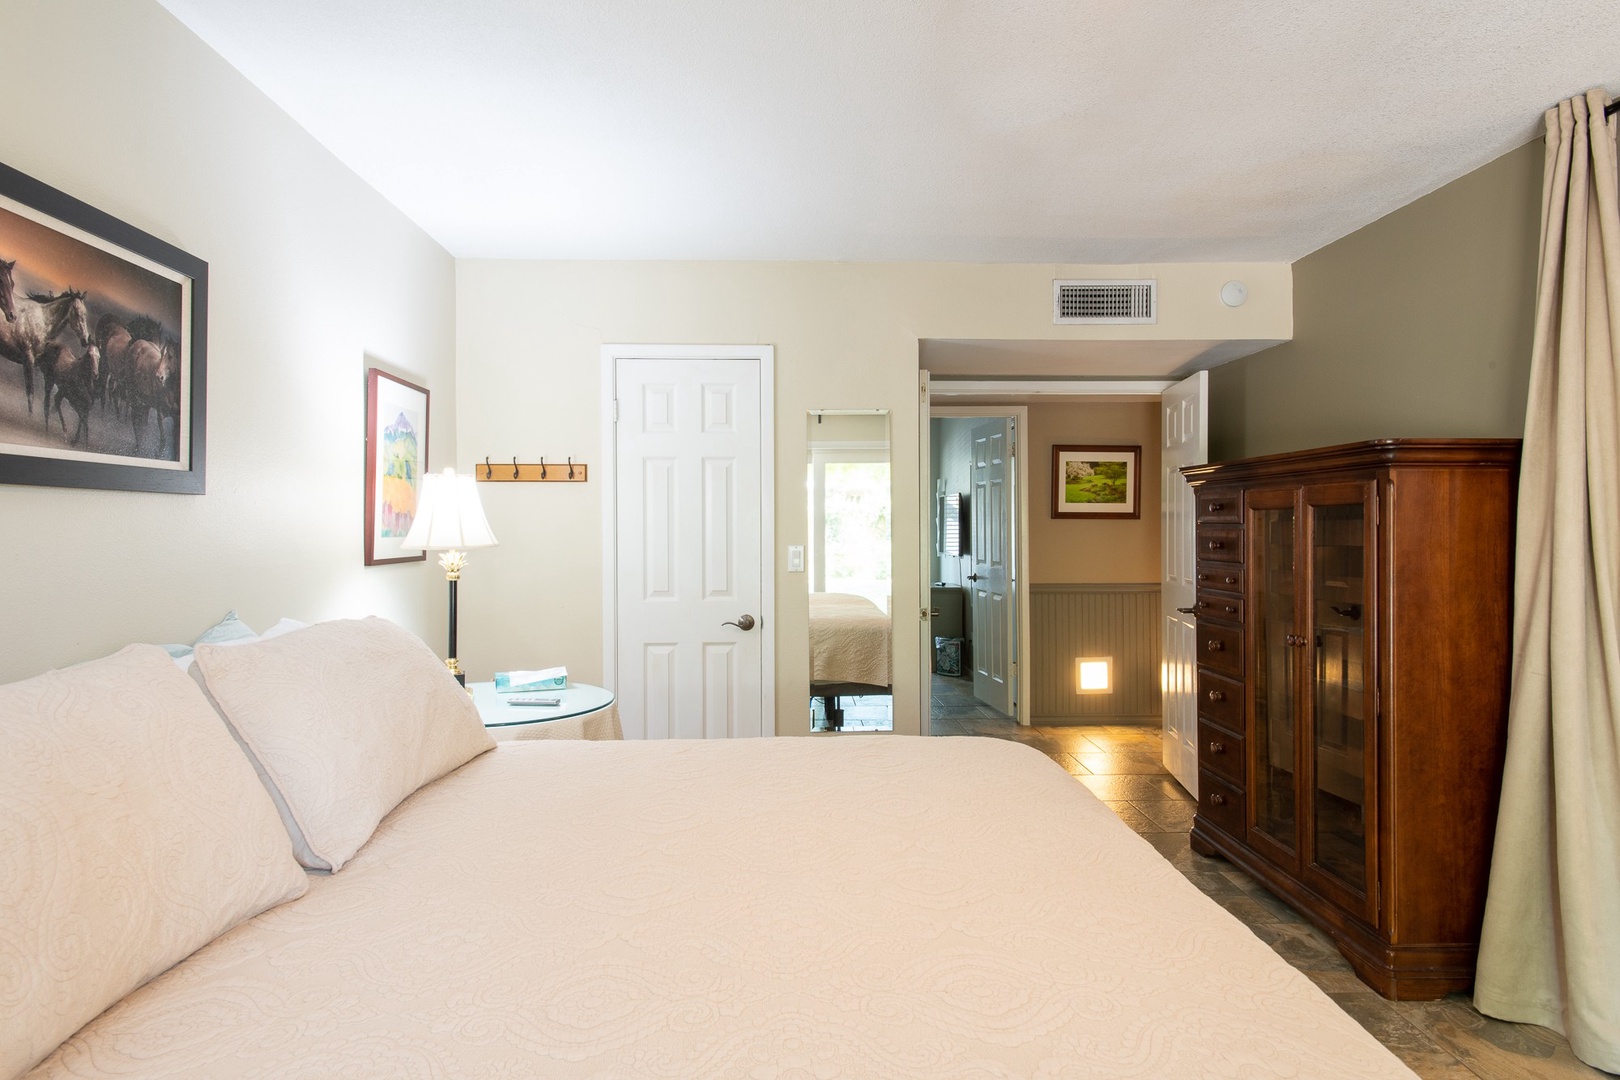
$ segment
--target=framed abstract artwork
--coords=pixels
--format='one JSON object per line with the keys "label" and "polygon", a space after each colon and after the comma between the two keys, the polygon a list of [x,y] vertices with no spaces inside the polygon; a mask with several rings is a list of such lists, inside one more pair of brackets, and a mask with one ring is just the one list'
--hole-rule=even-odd
{"label": "framed abstract artwork", "polygon": [[365,457],[365,565],[426,560],[426,551],[406,554],[399,548],[414,519],[420,485],[428,463],[429,391],[374,367],[367,370]]}
{"label": "framed abstract artwork", "polygon": [[1057,445],[1053,447],[1051,518],[1086,519],[1132,519],[1140,517],[1140,446],[1103,446]]}
{"label": "framed abstract artwork", "polygon": [[204,493],[208,265],[203,260],[15,170],[0,164],[0,483],[194,494]]}

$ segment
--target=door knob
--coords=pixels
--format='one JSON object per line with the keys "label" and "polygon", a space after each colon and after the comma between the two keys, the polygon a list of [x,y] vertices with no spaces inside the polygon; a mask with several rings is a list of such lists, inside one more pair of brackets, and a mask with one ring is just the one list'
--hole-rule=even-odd
{"label": "door knob", "polygon": [[975,573],[967,575],[967,580],[971,581],[975,581],[979,580],[979,575]]}
{"label": "door knob", "polygon": [[744,614],[734,621],[725,621],[720,625],[732,625],[736,626],[743,631],[750,631],[756,626],[756,620],[751,614]]}
{"label": "door knob", "polygon": [[1175,610],[1180,613],[1187,614],[1196,614],[1200,606],[1196,605],[1189,607],[1177,607]]}

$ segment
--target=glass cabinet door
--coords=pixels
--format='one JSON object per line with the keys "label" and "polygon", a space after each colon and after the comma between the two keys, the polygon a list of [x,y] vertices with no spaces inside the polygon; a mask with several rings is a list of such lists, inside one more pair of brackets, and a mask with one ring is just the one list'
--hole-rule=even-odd
{"label": "glass cabinet door", "polygon": [[1318,870],[1364,896],[1369,887],[1368,774],[1371,738],[1368,570],[1370,566],[1369,491],[1362,485],[1336,485],[1336,490],[1305,493],[1310,543],[1309,622],[1311,667],[1309,675],[1311,764],[1310,807],[1311,863]]}
{"label": "glass cabinet door", "polygon": [[1250,834],[1261,834],[1285,854],[1297,851],[1296,781],[1297,681],[1296,647],[1297,595],[1295,580],[1297,522],[1292,492],[1250,494],[1250,537],[1254,655],[1250,663],[1254,693],[1251,757],[1252,792]]}

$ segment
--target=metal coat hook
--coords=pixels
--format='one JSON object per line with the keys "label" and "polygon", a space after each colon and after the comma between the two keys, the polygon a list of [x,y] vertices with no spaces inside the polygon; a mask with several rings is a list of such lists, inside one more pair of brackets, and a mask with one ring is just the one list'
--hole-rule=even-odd
{"label": "metal coat hook", "polygon": [[493,472],[489,457],[486,455],[486,480],[493,478]]}
{"label": "metal coat hook", "polygon": [[543,454],[540,458],[541,479],[543,480],[547,478],[547,472]]}
{"label": "metal coat hook", "polygon": [[513,470],[513,480],[519,479],[520,473],[518,462],[515,455],[512,460]]}
{"label": "metal coat hook", "polygon": [[568,463],[569,469],[568,476],[570,480],[574,479],[574,468],[571,456],[568,459]]}

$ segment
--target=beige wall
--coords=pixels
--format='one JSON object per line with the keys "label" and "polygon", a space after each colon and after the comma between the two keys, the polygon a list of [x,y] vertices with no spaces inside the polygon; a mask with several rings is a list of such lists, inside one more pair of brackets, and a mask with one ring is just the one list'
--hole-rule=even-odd
{"label": "beige wall", "polygon": [[1211,456],[1219,460],[1381,437],[1461,436],[1514,437],[1522,436],[1533,325],[1543,143],[1539,139],[1294,263],[1294,340],[1211,371]]}
{"label": "beige wall", "polygon": [[[1160,422],[1158,401],[1092,403],[1038,403],[1029,405],[1029,430],[1026,444],[1031,480],[1029,508],[1030,580],[1032,585],[1052,583],[1150,583],[1160,581],[1160,523],[1159,504]],[[1051,515],[1052,446],[1064,444],[1135,445],[1141,446],[1141,517],[1129,520],[1054,520]]]}
{"label": "beige wall", "polygon": [[[806,575],[785,573],[782,548],[805,541],[805,412],[817,408],[884,408],[892,412],[896,613],[918,610],[922,575],[918,475],[918,351],[920,339],[1285,338],[1292,323],[1289,268],[1283,265],[1082,267],[933,264],[704,263],[565,263],[465,260],[457,264],[457,348],[461,462],[540,453],[601,463],[600,345],[611,342],[769,344],[776,348],[777,698],[781,733],[807,730]],[[506,667],[561,663],[587,681],[600,675],[602,574],[600,483],[580,485],[490,485],[484,498],[501,546],[476,553],[462,584],[462,659],[475,678]],[[1159,278],[1162,321],[1154,327],[1054,327],[1050,313],[1051,279],[1103,275]],[[917,731],[919,689],[901,673],[896,682],[897,730]],[[920,634],[900,619],[894,653],[897,673],[919,670]],[[1240,309],[1223,308],[1218,299],[1219,285],[1235,276],[1249,282],[1251,300]]]}
{"label": "beige wall", "polygon": [[432,389],[431,440],[435,462],[450,462],[456,443],[453,260],[152,0],[7,2],[0,42],[6,108],[0,110],[0,155],[11,166],[180,247],[210,263],[207,495],[179,496],[0,485],[0,555],[7,569],[0,608],[0,682],[103,654],[132,641],[189,641],[233,605],[259,630],[285,615],[307,619],[373,612],[388,616],[443,645],[444,581],[421,563],[367,569],[362,566],[363,375],[368,355]]}

